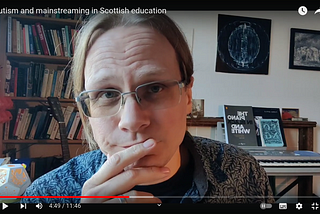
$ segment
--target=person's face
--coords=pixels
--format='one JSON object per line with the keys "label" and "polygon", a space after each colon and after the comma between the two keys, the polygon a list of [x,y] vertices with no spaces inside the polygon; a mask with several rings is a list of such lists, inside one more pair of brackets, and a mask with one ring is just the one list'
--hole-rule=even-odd
{"label": "person's face", "polygon": [[[146,27],[138,26],[133,27],[118,27],[110,30],[102,34],[94,43],[89,51],[86,59],[85,74],[85,90],[100,89],[116,89],[122,92],[134,91],[138,85],[150,82],[164,80],[174,80],[181,81],[181,76],[177,59],[173,48],[167,39],[162,35],[156,31]],[[112,116],[100,118],[88,118],[92,128],[94,137],[103,153],[110,156],[135,144],[143,142],[151,138],[156,141],[156,145],[150,154],[139,160],[138,166],[165,166],[177,152],[182,141],[186,130],[186,115],[191,112],[192,104],[192,97],[191,86],[186,89],[182,88],[181,100],[179,104],[169,108],[158,110],[146,110],[141,108],[134,95],[129,95],[125,96],[125,104],[117,114]]]}

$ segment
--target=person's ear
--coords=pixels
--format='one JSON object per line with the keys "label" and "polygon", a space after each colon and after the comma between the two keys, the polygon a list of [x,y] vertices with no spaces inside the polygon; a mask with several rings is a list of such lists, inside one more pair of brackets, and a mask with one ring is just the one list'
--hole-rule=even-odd
{"label": "person's ear", "polygon": [[190,82],[186,87],[186,99],[187,97],[186,101],[187,109],[186,115],[190,114],[192,111],[192,90],[194,79],[194,78],[192,75],[190,78]]}

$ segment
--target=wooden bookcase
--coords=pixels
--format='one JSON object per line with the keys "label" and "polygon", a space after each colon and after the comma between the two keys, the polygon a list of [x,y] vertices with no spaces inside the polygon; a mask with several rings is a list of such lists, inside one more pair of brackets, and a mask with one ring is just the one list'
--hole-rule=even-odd
{"label": "wooden bookcase", "polygon": [[[7,60],[22,63],[28,63],[32,62],[37,63],[42,63],[46,65],[53,66],[66,66],[70,63],[71,57],[50,55],[27,54],[25,53],[8,53],[7,48],[8,17],[9,15],[0,15],[0,84],[0,96],[6,96],[4,91],[5,87],[6,76],[5,78],[6,70],[6,64]],[[34,24],[38,22],[44,26],[48,28],[54,28],[58,29],[66,26],[70,26],[75,29],[79,23],[78,20],[58,18],[52,18],[40,16],[22,15],[10,15],[13,20],[16,19],[20,21],[25,24]],[[42,140],[28,140],[30,139],[22,140],[14,140],[16,139],[3,140],[3,134],[4,124],[0,124],[0,142],[1,156],[3,156],[2,152],[9,147],[18,144],[60,144],[60,140],[55,139],[53,140],[46,139]],[[42,104],[48,105],[47,100],[48,99],[40,97],[11,97],[14,104],[14,109],[18,109],[20,107],[31,107]],[[76,107],[73,99],[60,99],[61,105],[64,106],[72,105]],[[68,140],[68,143],[73,144],[81,144],[84,142],[81,140]]]}

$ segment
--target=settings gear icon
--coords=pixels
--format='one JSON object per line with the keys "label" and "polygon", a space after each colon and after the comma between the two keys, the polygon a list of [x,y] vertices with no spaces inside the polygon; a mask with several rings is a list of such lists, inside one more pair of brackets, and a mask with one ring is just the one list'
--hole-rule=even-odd
{"label": "settings gear icon", "polygon": [[302,204],[300,202],[296,204],[296,209],[298,209],[298,210],[302,209]]}

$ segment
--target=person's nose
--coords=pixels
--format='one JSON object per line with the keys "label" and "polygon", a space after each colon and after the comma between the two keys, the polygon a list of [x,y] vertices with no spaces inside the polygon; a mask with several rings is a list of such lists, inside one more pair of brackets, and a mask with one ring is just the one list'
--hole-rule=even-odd
{"label": "person's nose", "polygon": [[149,115],[147,111],[142,109],[139,103],[138,103],[134,94],[130,94],[129,96],[125,96],[124,99],[124,104],[121,108],[119,113],[121,118],[119,123],[118,126],[121,130],[132,132],[138,132],[145,128],[149,126],[150,122],[150,120]]}

